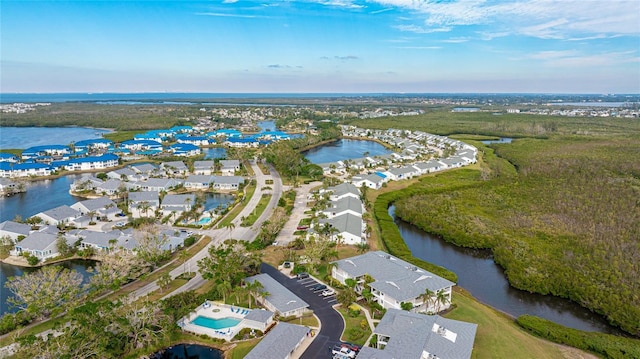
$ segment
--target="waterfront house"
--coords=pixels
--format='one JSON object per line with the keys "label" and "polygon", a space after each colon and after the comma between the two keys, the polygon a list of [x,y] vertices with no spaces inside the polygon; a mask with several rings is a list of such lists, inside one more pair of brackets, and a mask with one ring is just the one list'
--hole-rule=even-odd
{"label": "waterfront house", "polygon": [[91,199],[78,202],[69,207],[78,211],[82,214],[80,215],[85,215],[104,218],[108,220],[114,220],[121,211],[113,201],[107,197],[101,197],[99,198]]}
{"label": "waterfront house", "polygon": [[216,177],[211,175],[189,175],[184,182],[184,187],[190,189],[205,190],[212,186],[214,181]]}
{"label": "waterfront house", "polygon": [[119,162],[119,158],[117,155],[110,153],[106,153],[99,156],[91,156],[75,158],[71,159],[67,162],[66,169],[70,171],[84,171],[100,169],[104,169],[118,166]]}
{"label": "waterfront house", "polygon": [[223,176],[231,176],[235,175],[235,172],[240,170],[240,161],[238,160],[220,160],[221,170],[222,177]]}
{"label": "waterfront house", "polygon": [[148,163],[139,163],[137,164],[133,164],[129,166],[128,167],[140,175],[143,175],[145,179],[146,178],[147,178],[158,173],[158,169],[155,165]]}
{"label": "waterfront house", "polygon": [[77,218],[81,216],[80,212],[66,205],[63,205],[58,207],[41,212],[39,212],[33,216],[41,218],[44,224],[55,225],[55,226],[68,224],[73,222]]}
{"label": "waterfront house", "polygon": [[120,148],[123,149],[134,152],[143,151],[148,151],[161,152],[163,149],[162,143],[160,141],[150,140],[130,140],[120,143]]}
{"label": "waterfront house", "polygon": [[351,183],[359,188],[363,186],[377,190],[381,188],[385,181],[385,178],[383,174],[373,173],[374,174],[369,174],[365,176],[360,176],[354,177],[350,179]]}
{"label": "waterfront house", "polygon": [[259,143],[257,139],[251,138],[243,138],[229,137],[224,143],[225,145],[230,147],[239,148],[253,148],[258,147]]}
{"label": "waterfront house", "polygon": [[259,274],[244,279],[245,283],[252,283],[257,280],[262,286],[262,292],[269,294],[264,297],[257,295],[256,300],[261,303],[267,309],[276,313],[282,317],[287,317],[294,316],[299,317],[306,311],[309,305],[304,301],[266,273]]}
{"label": "waterfront house", "polygon": [[81,178],[75,179],[73,183],[69,186],[72,192],[95,191],[96,187],[105,182],[99,179],[92,175],[88,176],[82,176]]}
{"label": "waterfront house", "polygon": [[126,188],[125,183],[118,179],[108,179],[107,181],[97,184],[95,188],[96,193],[112,196],[116,195],[119,192]]}
{"label": "waterfront house", "polygon": [[5,221],[0,224],[0,238],[10,238],[15,244],[19,239],[24,238],[30,234],[31,230],[31,226],[26,224],[12,221]]}
{"label": "waterfront house", "polygon": [[121,180],[126,181],[135,182],[133,181],[143,180],[143,177],[140,176],[139,173],[130,168],[124,167],[126,168],[121,168],[107,172],[106,174],[108,178]]}
{"label": "waterfront house", "polygon": [[153,217],[155,212],[159,207],[160,203],[158,191],[141,191],[139,192],[130,192],[128,198],[128,209],[131,214],[132,218],[148,217],[150,212]]}
{"label": "waterfront house", "polygon": [[91,139],[78,141],[74,143],[74,151],[76,154],[99,153],[103,153],[114,150],[115,146],[113,141],[106,139],[103,138],[99,139]]}
{"label": "waterfront house", "polygon": [[214,179],[213,188],[219,190],[238,190],[244,182],[244,178],[240,176],[215,176]]}
{"label": "waterfront house", "polygon": [[193,168],[193,174],[198,175],[212,175],[214,171],[215,163],[216,162],[209,160],[205,160],[207,161],[194,161]]}
{"label": "waterfront house", "polygon": [[92,248],[101,251],[108,251],[117,245],[121,232],[117,230],[108,232],[101,232],[86,230],[83,230],[76,232],[74,239],[80,240],[80,248]]}
{"label": "waterfront house", "polygon": [[52,170],[49,165],[41,163],[20,163],[4,162],[0,162],[0,177],[16,178],[21,177],[44,176],[48,176],[52,174]]}
{"label": "waterfront house", "polygon": [[242,137],[242,133],[239,131],[235,129],[220,129],[213,132],[208,133],[207,136],[212,137],[219,137],[234,138],[238,138]]}
{"label": "waterfront house", "polygon": [[15,163],[19,161],[18,157],[15,155],[10,153],[0,152],[0,162],[10,162]]}
{"label": "waterfront house", "polygon": [[194,194],[166,194],[162,200],[160,207],[164,215],[172,214],[172,212],[180,213],[190,211],[195,203],[196,197]]}
{"label": "waterfront house", "polygon": [[21,241],[16,244],[14,250],[11,251],[11,255],[18,256],[27,253],[36,257],[41,261],[58,256],[59,254],[56,243],[58,236],[57,234],[42,232],[33,232]]}
{"label": "waterfront house", "polygon": [[[401,309],[401,303],[411,303],[413,307],[412,311],[419,312],[435,313],[446,309],[450,306],[453,283],[434,274],[382,251],[374,251],[357,256],[333,262],[337,265],[332,270],[332,277],[344,284],[346,279],[352,278],[357,281],[356,291],[361,292],[364,287],[364,276],[369,274],[375,281],[369,284],[374,300],[386,309],[392,308]],[[444,302],[436,300],[436,293],[441,292],[447,298]],[[422,298],[428,289],[433,294],[431,298]]]}
{"label": "waterfront house", "polygon": [[171,178],[150,178],[145,181],[141,181],[131,184],[131,188],[136,189],[143,191],[147,191],[166,192],[179,186],[183,184],[182,180]]}
{"label": "waterfront house", "polygon": [[358,216],[351,213],[346,213],[330,218],[324,218],[319,220],[319,225],[328,225],[332,230],[330,237],[330,240],[346,244],[353,245],[361,244],[366,242],[365,224],[361,217]]}
{"label": "waterfront house", "polygon": [[302,326],[284,322],[280,322],[243,358],[248,359],[257,359],[278,358],[287,359],[294,358],[293,353],[302,343],[309,333],[309,328]]}
{"label": "waterfront house", "polygon": [[358,188],[354,184],[350,183],[343,183],[336,186],[330,187],[325,190],[320,192],[331,192],[330,197],[329,197],[331,201],[335,201],[347,197],[351,197],[359,199],[360,197],[360,192]]}
{"label": "waterfront house", "polygon": [[178,143],[195,145],[196,146],[206,146],[211,144],[209,139],[208,137],[200,136],[180,136],[176,138]]}
{"label": "waterfront house", "polygon": [[173,161],[169,162],[165,162],[161,163],[160,168],[167,176],[174,177],[184,177],[189,171],[187,166],[181,161]]}
{"label": "waterfront house", "polygon": [[55,159],[67,159],[70,154],[71,154],[71,150],[69,146],[61,145],[42,145],[40,146],[34,146],[26,149],[22,152],[21,156],[23,160],[34,159],[49,156]]}
{"label": "waterfront house", "polygon": [[6,178],[0,177],[0,195],[10,194],[14,193],[18,191],[20,187],[19,183],[16,182],[12,180]]}
{"label": "waterfront house", "polygon": [[195,156],[201,153],[201,151],[199,147],[195,145],[187,143],[176,143],[169,146],[169,150],[176,156],[186,157]]}
{"label": "waterfront house", "polygon": [[373,337],[376,347],[363,347],[356,357],[360,359],[398,358],[409,359],[467,359],[471,358],[474,343],[477,330],[477,324],[470,323],[449,319],[436,315],[425,315],[389,308],[374,330]]}

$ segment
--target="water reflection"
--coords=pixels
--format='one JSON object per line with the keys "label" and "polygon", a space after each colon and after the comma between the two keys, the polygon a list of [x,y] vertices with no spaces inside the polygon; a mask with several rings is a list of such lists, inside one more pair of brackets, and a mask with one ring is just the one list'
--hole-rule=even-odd
{"label": "water reflection", "polygon": [[[596,331],[613,334],[623,334],[620,330],[609,325],[604,318],[568,300],[556,297],[539,295],[516,289],[510,286],[501,267],[494,262],[490,251],[457,247],[435,236],[432,236],[413,225],[396,218],[396,223],[405,242],[415,257],[445,267],[458,275],[458,285],[464,288],[480,301],[508,314],[515,317],[525,314],[535,315],[572,328],[588,331]],[[393,205],[389,210],[390,215],[394,216],[394,209]]]}
{"label": "water reflection", "polygon": [[393,153],[378,142],[363,140],[342,139],[317,147],[316,147],[304,152],[305,157],[312,163],[316,164],[333,162],[341,160],[362,158],[366,155],[371,157],[379,155],[383,155]]}
{"label": "water reflection", "polygon": [[180,344],[165,349],[159,352],[150,355],[150,359],[223,359],[223,353],[219,350],[201,345],[191,344]]}

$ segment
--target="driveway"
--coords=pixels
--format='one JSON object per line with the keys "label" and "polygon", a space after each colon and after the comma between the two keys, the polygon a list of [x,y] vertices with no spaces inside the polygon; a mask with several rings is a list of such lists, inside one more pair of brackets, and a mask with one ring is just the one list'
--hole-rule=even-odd
{"label": "driveway", "polygon": [[315,339],[301,357],[302,359],[331,358],[331,348],[336,344],[341,343],[340,338],[344,329],[344,323],[340,314],[331,307],[336,304],[335,297],[323,297],[319,293],[315,293],[309,288],[316,282],[311,279],[299,280],[293,278],[289,278],[270,265],[263,263],[261,267],[261,272],[268,274],[298,296],[307,302],[321,322],[321,328]]}
{"label": "driveway", "polygon": [[308,197],[310,190],[321,185],[321,182],[316,181],[306,184],[294,189],[296,193],[293,210],[287,222],[277,236],[276,241],[280,246],[285,246],[296,238],[294,234],[300,221],[300,220],[308,216],[304,212],[308,209],[307,205],[309,201]]}

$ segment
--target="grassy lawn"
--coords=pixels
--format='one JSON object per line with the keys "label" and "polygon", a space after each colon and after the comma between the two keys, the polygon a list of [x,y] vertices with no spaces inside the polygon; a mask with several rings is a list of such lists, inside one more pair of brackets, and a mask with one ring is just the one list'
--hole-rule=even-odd
{"label": "grassy lawn", "polygon": [[236,359],[242,359],[258,344],[261,338],[254,339],[245,341],[239,343],[232,349],[226,353],[225,358]]}
{"label": "grassy lawn", "polygon": [[341,314],[345,321],[345,328],[344,332],[341,337],[341,340],[356,344],[361,346],[365,344],[366,341],[371,334],[371,331],[368,324],[364,325],[364,330],[362,324],[367,323],[366,317],[361,310],[360,314],[356,317],[349,316],[348,310],[342,307],[338,307],[337,310]]}
{"label": "grassy lawn", "polygon": [[137,130],[133,130],[135,131],[120,131],[104,134],[104,136],[103,137],[114,142],[121,142],[133,139],[134,135],[138,134],[145,131]]}
{"label": "grassy lawn", "polygon": [[318,327],[319,325],[318,321],[314,315],[309,315],[299,318],[293,318],[289,320],[285,321],[292,324],[294,324],[301,325],[311,327]]}
{"label": "grassy lawn", "polygon": [[487,358],[506,358],[562,358],[563,356],[558,346],[552,343],[536,337],[529,334],[518,326],[513,319],[477,301],[469,294],[460,288],[454,287],[453,303],[458,306],[444,317],[451,319],[459,320],[478,324],[476,338],[472,358],[482,359]]}
{"label": "grassy lawn", "polygon": [[254,224],[255,222],[265,210],[272,196],[271,194],[262,194],[261,198],[253,212],[242,221],[241,226],[248,227]]}
{"label": "grassy lawn", "polygon": [[161,298],[177,289],[188,282],[188,280],[184,279],[173,279],[175,280],[171,281],[168,287],[161,290],[157,290],[149,294],[146,298],[147,300],[154,301],[160,300]]}
{"label": "grassy lawn", "polygon": [[257,164],[261,171],[264,175],[269,175],[270,173],[269,168],[263,163],[261,162],[257,163]]}
{"label": "grassy lawn", "polygon": [[226,214],[222,220],[218,223],[217,228],[224,228],[235,219],[255,193],[256,189],[256,185],[252,183],[245,187],[245,196],[243,201],[235,206],[230,212]]}

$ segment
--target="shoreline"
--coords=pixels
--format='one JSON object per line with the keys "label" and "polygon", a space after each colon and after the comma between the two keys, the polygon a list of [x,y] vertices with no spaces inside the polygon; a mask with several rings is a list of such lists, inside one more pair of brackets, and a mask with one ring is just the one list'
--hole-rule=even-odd
{"label": "shoreline", "polygon": [[31,265],[27,263],[26,259],[23,257],[9,256],[5,258],[0,260],[0,262],[10,265],[19,267],[24,268],[40,268],[49,265],[57,264],[69,261],[76,260],[82,260],[100,262],[100,260],[97,256],[85,257],[74,255],[75,256],[62,258],[57,259],[55,258],[49,261],[41,262],[35,265]]}

